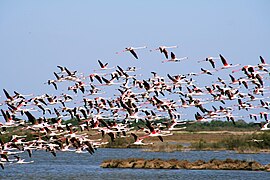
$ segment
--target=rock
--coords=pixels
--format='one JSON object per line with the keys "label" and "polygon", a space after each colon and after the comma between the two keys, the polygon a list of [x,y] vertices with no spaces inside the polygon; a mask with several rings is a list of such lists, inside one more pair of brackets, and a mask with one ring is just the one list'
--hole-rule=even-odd
{"label": "rock", "polygon": [[115,160],[105,160],[100,166],[104,168],[114,168],[112,165]]}
{"label": "rock", "polygon": [[144,168],[145,166],[145,160],[143,159],[138,159],[134,161],[133,168]]}
{"label": "rock", "polygon": [[211,164],[206,164],[204,168],[205,169],[218,170],[221,168],[217,165],[213,163],[209,163]]}
{"label": "rock", "polygon": [[194,162],[191,164],[194,166],[199,166],[205,164],[205,161],[201,160],[198,160]]}
{"label": "rock", "polygon": [[180,161],[178,165],[179,165],[180,168],[185,169],[190,169],[192,165],[192,163],[190,163],[190,162],[186,160],[181,160],[183,161]]}
{"label": "rock", "polygon": [[234,163],[234,160],[229,158],[228,158],[224,161],[222,162],[224,163]]}
{"label": "rock", "polygon": [[221,160],[213,159],[211,160],[207,163],[211,163],[217,166],[221,165],[222,163],[223,165],[223,161]]}
{"label": "rock", "polygon": [[201,169],[205,169],[206,163],[205,165],[205,161],[201,160],[198,160],[192,163],[190,163],[190,166],[192,166],[187,169],[199,169],[197,170]]}
{"label": "rock", "polygon": [[110,166],[110,161],[106,160],[108,161],[101,162],[103,163],[100,165],[100,167],[105,168],[109,168]]}
{"label": "rock", "polygon": [[175,166],[169,162],[167,161],[166,161],[162,164],[161,169],[175,169]]}
{"label": "rock", "polygon": [[130,161],[123,161],[119,162],[119,163],[117,167],[120,168],[133,168],[134,164],[134,162]]}
{"label": "rock", "polygon": [[207,162],[206,162],[202,160],[198,160],[194,162],[190,162],[186,160],[179,160],[173,159],[169,160],[155,159],[147,160],[143,159],[129,158],[131,159],[121,160],[118,159],[114,160],[108,160],[104,161],[101,165],[101,167],[106,168],[136,168],[159,169],[195,169],[200,170],[200,169],[223,170],[247,170],[260,171],[264,170],[266,171],[270,171],[270,164],[264,166],[259,163],[255,161],[248,162],[248,161],[235,160],[231,159],[227,159],[223,161],[221,160],[213,159]]}
{"label": "rock", "polygon": [[171,169],[180,169],[179,161],[176,159],[171,159],[167,161],[171,166]]}
{"label": "rock", "polygon": [[208,167],[207,165],[205,169],[208,169],[217,170],[222,168],[219,166],[225,163],[221,160],[213,159],[211,160],[207,163]]}
{"label": "rock", "polygon": [[251,163],[244,161],[240,162],[239,161],[237,165],[236,163],[237,167],[234,169],[245,170],[252,170],[251,167]]}
{"label": "rock", "polygon": [[113,160],[112,162],[111,160],[109,167],[116,168],[118,167],[118,164],[122,161],[120,160]]}
{"label": "rock", "polygon": [[172,166],[169,162],[159,159],[154,159],[150,160],[147,160],[145,164],[145,168],[154,169],[171,169],[172,167]]}
{"label": "rock", "polygon": [[264,166],[265,170],[265,171],[270,172],[270,164],[268,164]]}
{"label": "rock", "polygon": [[254,161],[255,162],[252,162],[251,168],[254,172],[255,171],[265,170],[265,167],[259,163]]}
{"label": "rock", "polygon": [[[155,164],[156,163],[152,161],[154,160],[146,160],[145,164],[145,168],[150,169],[160,168],[159,167],[159,165],[157,163]],[[158,161],[157,159],[156,161]],[[157,166],[158,166],[158,167],[157,168]]]}

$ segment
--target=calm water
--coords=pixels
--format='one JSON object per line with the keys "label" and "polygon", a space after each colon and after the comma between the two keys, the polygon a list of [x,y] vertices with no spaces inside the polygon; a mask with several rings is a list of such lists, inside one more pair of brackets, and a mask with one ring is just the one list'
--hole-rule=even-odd
{"label": "calm water", "polygon": [[[228,151],[221,151],[217,152],[209,151],[199,151],[177,152],[170,153],[150,152],[144,152],[139,149],[98,149],[94,155],[84,154],[76,154],[72,152],[67,152],[57,153],[57,157],[53,157],[50,153],[41,151],[33,152],[33,157],[34,163],[21,165],[17,164],[10,165],[6,165],[4,170],[0,170],[0,179],[78,179],[157,179],[217,179],[243,179],[247,180],[254,179],[270,179],[270,173],[264,172],[238,171],[210,170],[168,170],[134,169],[104,169],[99,167],[103,160],[115,158],[127,158],[131,157],[142,158],[153,158],[170,159],[174,158],[179,159],[186,159],[192,161],[199,160],[197,159],[209,160],[214,158],[219,159],[225,159],[227,158],[258,161],[262,164],[266,164],[270,163],[270,154],[238,154]],[[25,157],[28,162],[29,159],[26,154],[22,154],[21,157]]]}

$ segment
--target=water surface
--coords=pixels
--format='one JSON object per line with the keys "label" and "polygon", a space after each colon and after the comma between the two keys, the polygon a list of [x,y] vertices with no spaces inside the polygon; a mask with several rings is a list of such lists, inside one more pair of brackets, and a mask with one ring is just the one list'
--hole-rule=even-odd
{"label": "water surface", "polygon": [[73,152],[61,152],[57,153],[57,157],[53,157],[50,153],[43,151],[37,151],[33,152],[33,158],[29,159],[25,153],[20,156],[28,160],[34,160],[34,163],[21,165],[17,164],[6,165],[4,170],[0,170],[0,179],[81,179],[160,179],[221,179],[270,179],[270,173],[253,171],[239,171],[217,170],[171,170],[149,169],[115,169],[101,168],[99,167],[103,160],[121,158],[145,158],[149,159],[153,158],[170,159],[176,158],[180,160],[185,159],[191,161],[195,161],[199,159],[207,161],[214,158],[224,160],[228,158],[253,161],[254,160],[264,165],[270,163],[270,155],[265,153],[257,154],[239,154],[229,151],[193,151],[168,153],[160,152],[145,152],[140,149],[103,149],[99,148],[93,156],[87,153],[83,154],[77,154]]}

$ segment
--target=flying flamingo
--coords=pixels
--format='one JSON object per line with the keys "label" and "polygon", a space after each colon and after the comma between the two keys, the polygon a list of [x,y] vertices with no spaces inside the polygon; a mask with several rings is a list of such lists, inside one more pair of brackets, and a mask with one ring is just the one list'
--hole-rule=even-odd
{"label": "flying flamingo", "polygon": [[170,126],[168,128],[169,131],[176,131],[186,129],[186,126],[182,127],[174,127],[178,125],[182,125],[186,124],[186,122],[182,122],[174,121],[173,119],[172,124],[170,124]]}
{"label": "flying flamingo", "polygon": [[19,164],[25,164],[32,163],[35,161],[30,161],[26,162],[24,158],[23,160],[20,156],[15,156],[17,155],[13,156],[17,159],[16,163]]}
{"label": "flying flamingo", "polygon": [[[140,47],[130,47],[124,48],[126,49],[121,52],[124,52],[129,51],[137,60],[138,58],[138,57],[135,51],[136,50],[140,49],[144,49],[148,47],[147,46],[144,46]],[[120,54],[120,52],[116,52],[116,54]]]}
{"label": "flying flamingo", "polygon": [[219,69],[216,70],[226,69],[239,66],[241,64],[231,65],[233,64],[228,64],[227,60],[220,54],[219,54],[221,61],[223,65],[223,66]]}
{"label": "flying flamingo", "polygon": [[270,121],[269,121],[265,123],[262,122],[258,123],[254,123],[259,125],[261,129],[259,130],[266,131],[270,130],[270,127],[268,127],[270,123]]}
{"label": "flying flamingo", "polygon": [[270,122],[268,122],[266,123],[262,126],[260,130],[266,131],[264,130],[270,130],[270,127],[267,126],[270,124]]}
{"label": "flying flamingo", "polygon": [[206,69],[201,68],[201,70],[200,74],[203,74],[214,75],[211,73],[216,71],[210,71]]}
{"label": "flying flamingo", "polygon": [[265,59],[261,56],[259,56],[259,57],[261,61],[261,63],[257,65],[264,66],[268,66],[270,65],[266,63]]}
{"label": "flying flamingo", "polygon": [[165,60],[161,62],[163,63],[166,62],[180,62],[180,61],[188,59],[188,57],[177,58],[176,56],[172,51],[171,53],[171,59],[166,60],[168,59]]}
{"label": "flying flamingo", "polygon": [[[161,52],[159,53],[164,53],[164,54],[167,60],[168,58],[168,53],[167,49],[172,48],[176,48],[179,46],[160,46],[156,49],[154,50],[158,50]],[[152,51],[151,49],[150,52]]]}
{"label": "flying flamingo", "polygon": [[100,86],[108,86],[118,84],[122,84],[120,83],[116,83],[114,82],[115,78],[114,77],[109,80],[103,77],[101,78],[105,84],[100,84]]}
{"label": "flying flamingo", "polygon": [[253,113],[249,114],[249,118],[252,119],[254,118],[256,122],[258,118],[258,114],[251,114]]}
{"label": "flying flamingo", "polygon": [[166,134],[160,133],[162,132],[158,129],[154,129],[154,128],[150,122],[151,121],[146,120],[146,126],[149,128],[150,132],[148,135],[150,137],[158,137],[162,143],[163,141],[162,135],[163,136],[168,136],[173,134]]}
{"label": "flying flamingo", "polygon": [[216,57],[210,57],[212,56],[208,57],[204,60],[201,60],[197,62],[199,63],[204,61],[208,61],[210,63],[213,68],[215,68],[215,61],[213,60],[218,59],[220,58]]}
{"label": "flying flamingo", "polygon": [[154,144],[152,143],[145,143],[141,142],[145,139],[143,138],[147,138],[149,136],[138,137],[136,134],[132,133],[130,134],[134,137],[134,141],[136,141],[132,144],[137,145],[145,145]]}
{"label": "flying flamingo", "polygon": [[116,67],[110,67],[109,69],[108,64],[109,63],[102,63],[99,59],[98,62],[100,66],[100,70],[104,70],[113,69]]}

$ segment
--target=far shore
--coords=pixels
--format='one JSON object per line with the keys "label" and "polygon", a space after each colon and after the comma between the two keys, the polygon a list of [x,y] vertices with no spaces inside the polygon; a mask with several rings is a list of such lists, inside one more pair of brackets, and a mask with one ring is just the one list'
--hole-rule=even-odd
{"label": "far shore", "polygon": [[[116,139],[116,142],[111,142],[103,147],[114,148],[142,148],[146,151],[164,152],[185,151],[196,150],[219,151],[226,150],[230,150],[235,151],[239,153],[270,153],[270,146],[268,145],[270,138],[270,132],[256,131],[200,131],[196,132],[182,131],[172,131],[173,135],[163,137],[164,141],[162,142],[156,137],[146,138],[144,143],[154,143],[150,145],[143,145],[139,146],[133,144],[134,141],[132,137],[124,138],[120,138]],[[138,136],[143,136],[143,133],[137,132]]]}

